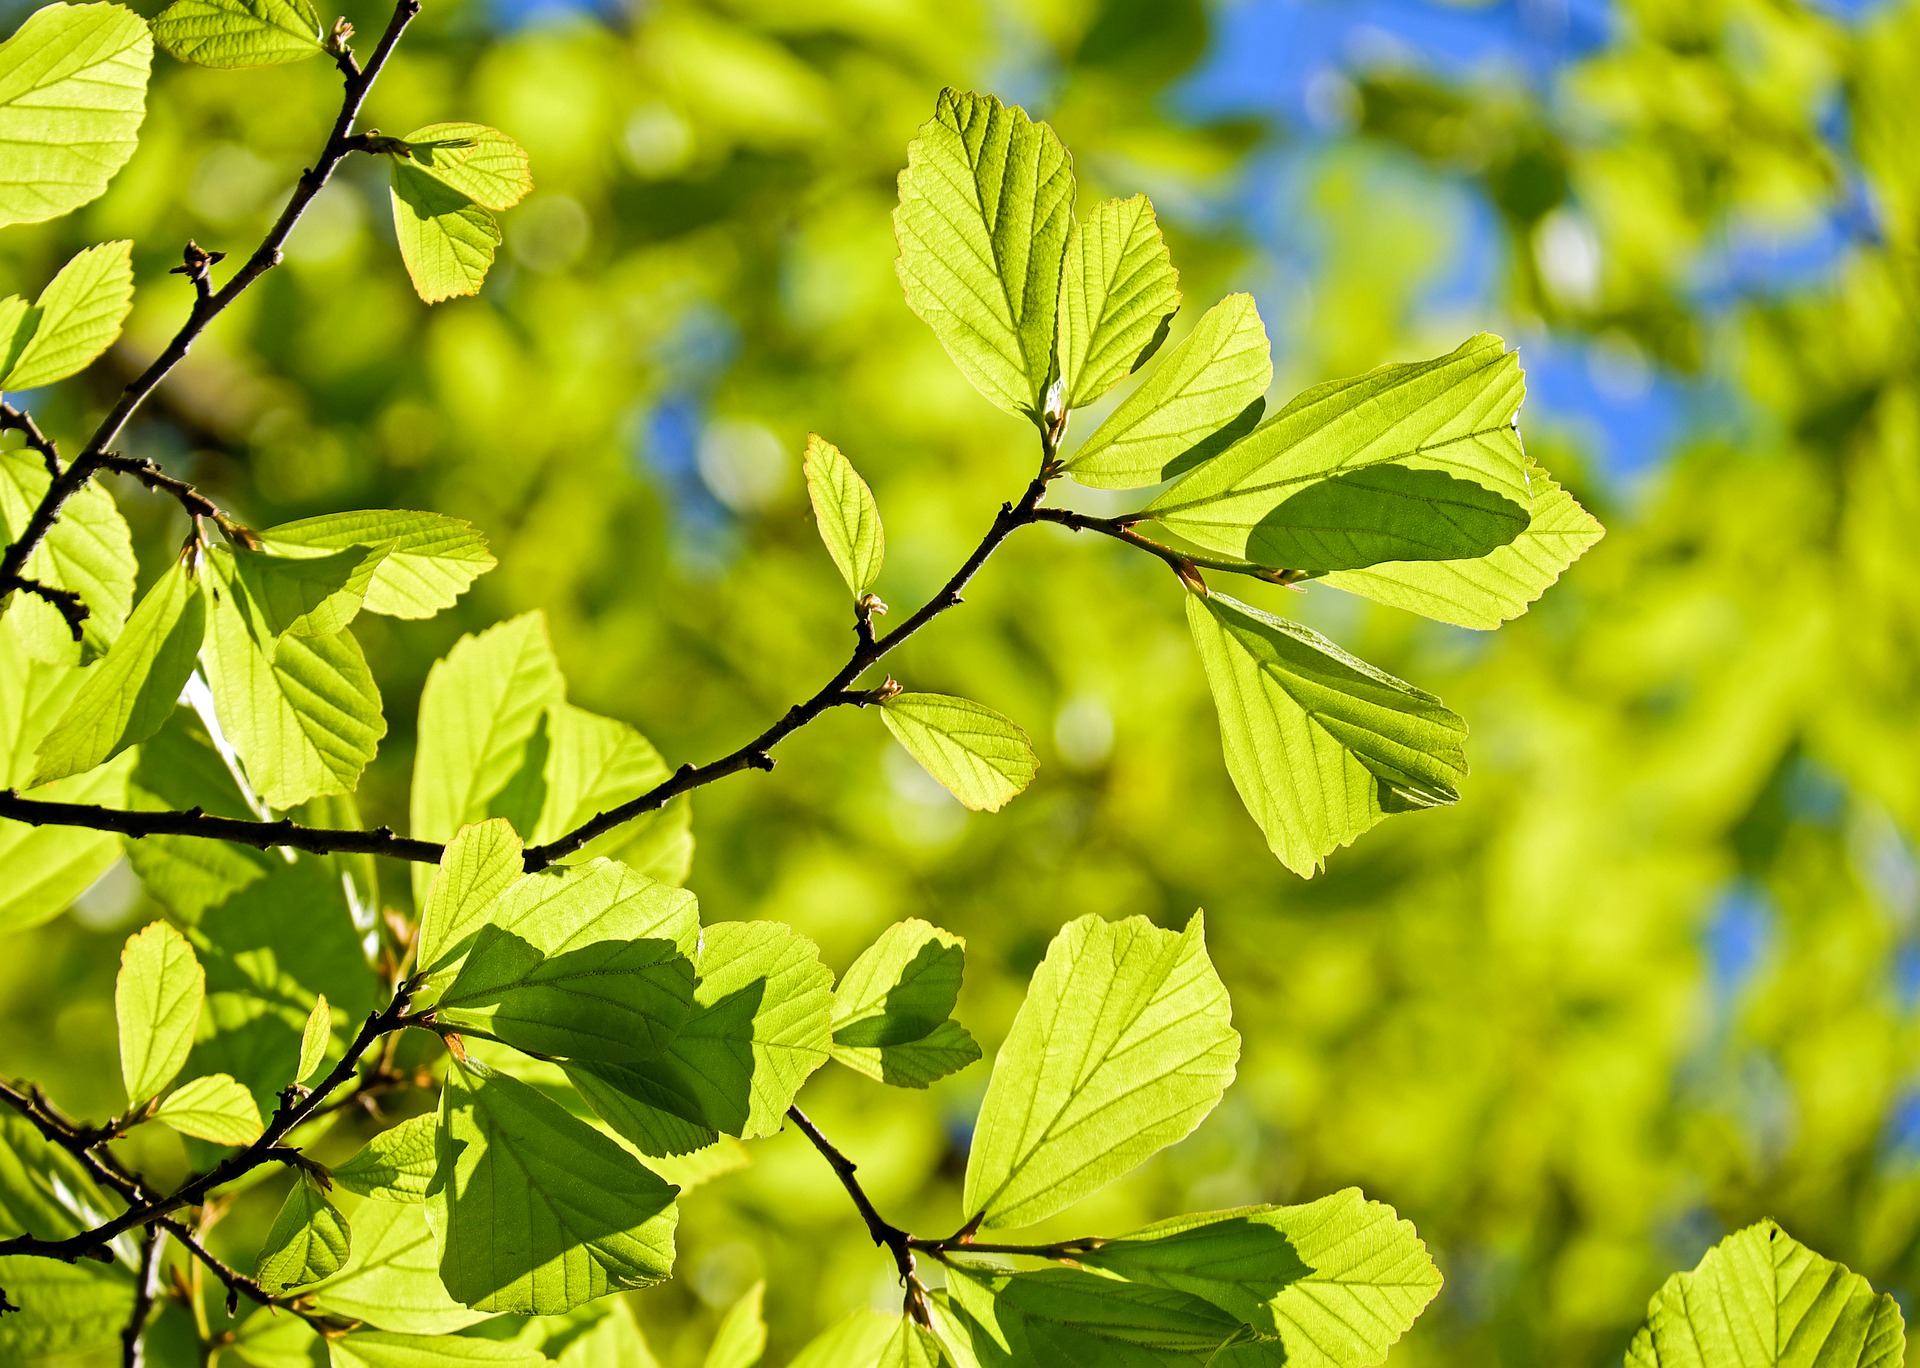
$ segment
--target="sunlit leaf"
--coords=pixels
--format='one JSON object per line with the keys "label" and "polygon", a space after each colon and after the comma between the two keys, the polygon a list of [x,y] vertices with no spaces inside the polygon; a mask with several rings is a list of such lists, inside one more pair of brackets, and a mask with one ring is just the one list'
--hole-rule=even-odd
{"label": "sunlit leaf", "polygon": [[[61,516],[28,560],[23,573],[38,582],[77,593],[90,612],[83,626],[85,650],[90,654],[102,653],[119,634],[133,603],[136,569],[129,530],[105,485],[93,481],[78,491],[63,505]],[[36,454],[25,450],[0,452],[0,522],[10,543],[19,537],[47,489],[50,479]],[[28,652],[44,662],[69,659],[73,641],[67,624],[52,606],[24,593],[14,593],[5,616],[26,619],[21,626]]]}
{"label": "sunlit leaf", "polygon": [[311,1285],[333,1275],[343,1267],[349,1256],[351,1236],[347,1221],[312,1175],[301,1170],[270,1229],[255,1266],[255,1279],[271,1293],[278,1294]]}
{"label": "sunlit leaf", "polygon": [[426,125],[401,139],[410,146],[410,165],[484,209],[502,211],[518,203],[533,187],[528,154],[517,142],[498,130],[481,124],[456,122]]}
{"label": "sunlit leaf", "polygon": [[421,1202],[371,1201],[355,1209],[352,1249],[347,1265],[333,1277],[306,1290],[321,1310],[386,1330],[423,1335],[442,1335],[486,1319],[488,1313],[470,1309],[453,1301],[439,1277],[437,1244]]}
{"label": "sunlit leaf", "polygon": [[331,1169],[335,1183],[346,1190],[385,1202],[424,1202],[436,1161],[437,1116],[431,1113],[406,1120],[375,1135],[351,1158]]}
{"label": "sunlit leaf", "polygon": [[757,1282],[732,1304],[723,1318],[704,1361],[704,1368],[751,1368],[760,1361],[766,1347],[767,1329],[762,1312],[766,1284],[763,1280]]}
{"label": "sunlit leaf", "polygon": [[185,1083],[163,1100],[154,1117],[179,1133],[225,1146],[247,1145],[260,1137],[263,1127],[254,1095],[232,1077],[224,1073],[204,1076]]}
{"label": "sunlit leaf", "polygon": [[385,547],[354,546],[316,557],[286,557],[236,547],[225,553],[231,556],[234,572],[246,590],[246,603],[257,619],[257,634],[262,637],[332,635],[343,631],[359,613],[372,579],[387,552]]}
{"label": "sunlit leaf", "polygon": [[997,811],[1025,789],[1039,765],[1025,732],[1004,716],[974,701],[952,696],[901,692],[885,699],[881,708],[882,719],[893,736],[927,771],[971,810]]}
{"label": "sunlit leaf", "polygon": [[395,510],[361,510],[322,515],[271,527],[258,534],[265,549],[282,555],[323,553],[355,546],[390,548],[376,564],[365,592],[365,611],[408,619],[427,618],[453,605],[477,577],[497,564],[480,532],[464,521],[435,513]]}
{"label": "sunlit leaf", "polygon": [[[79,372],[100,356],[117,338],[131,306],[133,291],[132,242],[118,240],[86,249],[71,259],[45,288],[25,319],[33,331],[1,381],[0,388],[22,390],[50,384]],[[6,50],[0,47],[0,62]]]}
{"label": "sunlit leaf", "polygon": [[503,236],[492,214],[455,189],[396,157],[391,168],[391,197],[396,233],[403,260],[421,300],[430,303],[478,293]]}
{"label": "sunlit leaf", "polygon": [[122,1073],[129,1103],[136,1106],[156,1097],[179,1073],[193,1044],[205,995],[205,974],[186,939],[165,922],[154,922],[126,940],[114,991]]}
{"label": "sunlit leaf", "polygon": [[1177,273],[1173,268],[1152,206],[1143,194],[1105,202],[1073,227],[1066,247],[1058,322],[1058,366],[1067,408],[1080,408],[1092,403],[1145,361],[1164,336],[1167,323],[1181,302]]}
{"label": "sunlit leaf", "polygon": [[885,555],[885,536],[877,505],[866,483],[836,446],[815,434],[810,433],[803,459],[804,474],[819,534],[830,555],[856,599],[868,593],[877,578]]}
{"label": "sunlit leaf", "polygon": [[893,926],[850,967],[834,992],[833,1057],[871,1078],[899,1086],[921,1087],[980,1058],[979,1048],[964,1028],[949,1020],[961,985],[965,941],[922,921],[913,919]]}
{"label": "sunlit leaf", "polygon": [[450,967],[482,925],[493,902],[523,877],[522,845],[510,824],[501,818],[465,826],[449,840],[429,883],[420,918],[415,965],[423,972],[436,973]]}
{"label": "sunlit leaf", "polygon": [[308,0],[175,0],[152,21],[155,38],[177,59],[212,68],[232,69],[282,64],[318,55],[324,50],[319,20]]}
{"label": "sunlit leaf", "polygon": [[490,1368],[540,1368],[549,1361],[535,1349],[481,1338],[443,1335],[426,1336],[370,1331],[358,1331],[326,1341],[332,1368],[465,1368],[469,1365],[481,1365]]}
{"label": "sunlit leaf", "polygon": [[295,1082],[304,1083],[313,1077],[324,1061],[326,1049],[331,1040],[332,1024],[332,1012],[325,996],[321,994],[317,999],[303,1030],[299,1062],[295,1077]]}

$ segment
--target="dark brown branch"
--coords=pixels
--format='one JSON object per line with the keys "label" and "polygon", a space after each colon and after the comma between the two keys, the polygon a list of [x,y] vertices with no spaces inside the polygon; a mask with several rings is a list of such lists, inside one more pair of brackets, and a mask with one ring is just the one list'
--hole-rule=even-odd
{"label": "dark brown branch", "polygon": [[57,479],[62,472],[56,444],[41,431],[30,414],[9,404],[0,401],[0,431],[19,431],[24,435],[26,446],[39,454],[50,478]]}
{"label": "dark brown branch", "polygon": [[91,613],[78,593],[46,584],[38,580],[23,575],[14,577],[13,585],[20,590],[39,597],[54,607],[65,621],[73,640],[77,642],[83,639],[85,621]]}
{"label": "dark brown branch", "polygon": [[1036,509],[1032,520],[1056,524],[1077,531],[1092,531],[1118,540],[1157,557],[1167,563],[1184,582],[1204,592],[1205,586],[1197,572],[1207,570],[1245,575],[1271,583],[1291,585],[1310,577],[1306,572],[1257,566],[1243,561],[1190,554],[1151,539],[1134,530],[1134,520],[1119,518],[1103,518],[1063,509]]}
{"label": "dark brown branch", "polygon": [[295,1088],[286,1090],[261,1136],[246,1148],[189,1180],[169,1195],[146,1200],[97,1227],[65,1239],[49,1240],[26,1234],[0,1242],[0,1256],[23,1255],[57,1258],[68,1262],[96,1255],[120,1234],[155,1223],[179,1208],[200,1204],[215,1189],[268,1162],[298,1162],[298,1152],[283,1148],[280,1141],[317,1111],[331,1093],[355,1076],[359,1060],[376,1040],[394,1029],[406,1013],[413,985],[403,983],[385,1009],[370,1014],[338,1064],[304,1097]]}
{"label": "dark brown branch", "polygon": [[262,849],[287,848],[323,854],[333,852],[381,855],[418,862],[437,863],[444,848],[438,843],[397,836],[387,827],[365,830],[304,827],[289,820],[266,822],[209,815],[200,809],[151,811],[130,811],[23,797],[12,789],[0,791],[0,817],[35,826],[71,826],[115,832],[136,839],[156,835],[185,835],[226,841]]}
{"label": "dark brown branch", "polygon": [[346,83],[340,111],[314,166],[303,173],[282,213],[241,268],[216,292],[205,277],[213,257],[190,243],[183,263],[196,288],[195,300],[187,319],[166,348],[127,386],[74,461],[54,478],[18,539],[0,557],[0,596],[19,586],[28,559],[53,526],[66,502],[92,479],[106,463],[109,451],[130,418],[188,352],[203,330],[261,276],[280,262],[284,245],[307,207],[324,187],[337,165],[352,149],[352,126],[370,89],[408,23],[419,12],[420,0],[399,0],[385,31],[363,71],[344,49],[335,54]]}
{"label": "dark brown branch", "polygon": [[905,1293],[904,1311],[930,1330],[931,1322],[926,1299],[926,1290],[918,1278],[914,1250],[918,1245],[906,1231],[888,1222],[879,1214],[856,1176],[856,1165],[830,1141],[796,1105],[789,1107],[787,1115],[823,1156],[846,1190],[863,1219],[876,1246],[886,1249],[893,1258]]}
{"label": "dark brown branch", "polygon": [[150,458],[108,453],[101,459],[103,468],[132,476],[147,488],[175,499],[190,517],[210,519],[231,539],[251,547],[258,543],[250,530],[239,524],[191,484],[167,474]]}
{"label": "dark brown branch", "polygon": [[128,1320],[121,1332],[123,1368],[141,1368],[143,1361],[143,1333],[155,1299],[160,1252],[165,1233],[149,1227],[140,1245],[140,1260],[136,1275],[135,1296]]}

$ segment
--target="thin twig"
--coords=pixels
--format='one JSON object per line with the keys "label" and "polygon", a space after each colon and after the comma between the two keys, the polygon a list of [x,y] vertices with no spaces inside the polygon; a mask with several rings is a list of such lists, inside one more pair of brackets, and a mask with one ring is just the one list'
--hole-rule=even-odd
{"label": "thin twig", "polygon": [[24,435],[26,446],[39,454],[50,478],[58,479],[62,469],[56,444],[41,431],[30,414],[8,403],[0,402],[0,431],[17,430]]}
{"label": "thin twig", "polygon": [[192,484],[169,475],[148,457],[132,457],[110,452],[101,459],[103,468],[132,476],[149,489],[173,497],[190,517],[210,519],[230,538],[250,547],[257,545],[257,540],[251,531],[238,523]]}
{"label": "thin twig", "polygon": [[1185,583],[1196,584],[1204,592],[1204,582],[1199,580],[1198,571],[1208,570],[1245,575],[1274,584],[1291,585],[1310,577],[1307,572],[1263,567],[1238,560],[1189,553],[1148,538],[1134,530],[1134,520],[1122,518],[1103,518],[1064,509],[1048,508],[1035,510],[1034,520],[1056,524],[1077,531],[1092,531],[1121,541],[1155,556],[1166,562]]}
{"label": "thin twig", "polygon": [[123,1368],[141,1368],[143,1361],[143,1333],[155,1299],[160,1254],[165,1236],[164,1232],[150,1227],[140,1244],[140,1259],[136,1275],[134,1302],[126,1324],[121,1331]]}
{"label": "thin twig", "polygon": [[265,849],[281,847],[317,853],[363,853],[437,864],[444,847],[439,843],[397,836],[387,826],[368,830],[305,827],[286,819],[267,822],[210,815],[200,809],[149,811],[131,811],[23,797],[14,790],[0,790],[0,816],[34,826],[72,826],[114,832],[136,839],[157,835],[180,835],[202,837]]}
{"label": "thin twig", "polygon": [[932,1328],[925,1288],[918,1277],[914,1249],[919,1246],[906,1231],[888,1222],[879,1214],[856,1176],[856,1165],[826,1137],[796,1104],[789,1107],[787,1115],[823,1156],[846,1190],[866,1224],[873,1242],[890,1253],[905,1291],[905,1311],[924,1326]]}
{"label": "thin twig", "polygon": [[187,319],[166,348],[127,386],[74,461],[54,478],[18,538],[0,557],[0,596],[20,586],[22,572],[35,549],[50,531],[65,504],[106,464],[109,451],[130,418],[188,352],[203,330],[261,276],[280,262],[284,245],[304,212],[324,187],[338,164],[352,149],[352,127],[370,89],[408,23],[419,12],[420,0],[399,0],[386,29],[363,70],[343,47],[335,55],[346,82],[341,107],[315,165],[303,173],[281,214],[240,269],[217,291],[205,277],[213,256],[190,242],[182,262],[195,285],[195,299]]}
{"label": "thin twig", "polygon": [[90,611],[78,593],[47,584],[33,578],[21,575],[13,579],[14,587],[39,597],[56,609],[64,620],[74,641],[82,641],[84,633],[84,623],[90,615]]}

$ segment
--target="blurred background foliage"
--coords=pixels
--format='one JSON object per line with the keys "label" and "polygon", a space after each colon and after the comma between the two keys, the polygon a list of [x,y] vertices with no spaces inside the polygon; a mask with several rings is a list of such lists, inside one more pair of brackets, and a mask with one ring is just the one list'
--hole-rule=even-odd
{"label": "blurred background foliage", "polygon": [[[1068,1237],[1201,1207],[1306,1199],[1355,1182],[1417,1223],[1448,1285],[1393,1358],[1398,1364],[1614,1364],[1661,1278],[1762,1214],[1914,1305],[1920,1280],[1920,332],[1920,5],[1721,0],[1354,0],[445,0],[431,0],[368,110],[388,133],[453,116],[497,124],[531,149],[539,190],[505,220],[503,259],[479,300],[421,307],[392,249],[380,169],[356,160],[316,204],[277,271],[206,337],[127,445],[196,480],[253,525],[359,505],[437,508],[480,524],[502,560],[453,613],[427,623],[362,620],[393,728],[359,796],[369,821],[403,819],[414,705],[427,665],[463,631],[543,607],[577,702],[640,725],[675,764],[731,748],[839,664],[848,642],[844,594],[808,519],[798,456],[809,429],[841,444],[876,489],[893,549],[880,594],[908,607],[932,591],[1031,471],[1032,434],[976,397],[903,303],[892,274],[893,177],[940,84],[990,89],[1053,120],[1075,154],[1083,198],[1148,191],[1171,238],[1191,318],[1229,288],[1252,289],[1275,338],[1276,395],[1495,329],[1522,348],[1529,446],[1611,529],[1526,619],[1483,637],[1320,591],[1240,586],[1442,696],[1472,721],[1474,775],[1458,808],[1393,819],[1305,884],[1282,871],[1233,797],[1175,584],[1158,563],[1048,527],[1020,534],[953,614],[890,662],[908,686],[968,693],[1025,723],[1044,761],[1033,789],[998,817],[964,813],[859,713],[834,714],[788,744],[773,775],[736,778],[696,796],[693,886],[709,919],[783,918],[817,939],[837,969],[892,920],[920,915],[969,938],[963,1019],[992,1047],[1053,930],[1084,911],[1178,924],[1200,905],[1247,1044],[1238,1085],[1200,1133],[1050,1227]],[[160,61],[142,148],[107,196],[69,220],[0,236],[6,288],[34,289],[80,243],[132,236],[142,285],[127,340],[91,377],[37,403],[42,423],[70,437],[173,329],[187,297],[164,273],[185,241],[245,251],[325,132],[338,80],[321,62],[227,75]],[[724,1307],[765,1275],[774,1365],[849,1309],[893,1300],[886,1267],[814,1153],[788,1134],[684,1201],[679,1278],[632,1301],[663,1364],[696,1364]],[[0,958],[0,1057],[83,1114],[116,1107],[110,979],[122,936],[153,911],[123,868]],[[802,1098],[896,1218],[932,1234],[957,1224],[957,1179],[985,1065],[920,1095],[823,1070]],[[174,504],[120,488],[151,573],[181,529]],[[248,1256],[267,1216],[235,1216],[225,1234]],[[381,896],[405,905],[404,873],[386,869]],[[376,31],[384,11],[356,0],[349,17]]]}

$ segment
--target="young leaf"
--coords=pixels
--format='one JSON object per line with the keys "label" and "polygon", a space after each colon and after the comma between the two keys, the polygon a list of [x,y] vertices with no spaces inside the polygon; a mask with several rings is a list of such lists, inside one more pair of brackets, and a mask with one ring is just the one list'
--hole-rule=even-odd
{"label": "young leaf", "polygon": [[704,1368],[751,1368],[760,1361],[767,1343],[767,1328],[762,1314],[765,1282],[757,1282],[731,1306],[722,1320],[704,1361]]}
{"label": "young leaf", "polygon": [[[1355,569],[1382,561],[1474,559],[1506,544],[1523,530],[1533,507],[1527,463],[1513,420],[1525,392],[1518,359],[1498,337],[1482,333],[1443,358],[1383,367],[1362,376],[1312,387],[1220,455],[1200,465],[1148,506],[1157,521],[1199,547],[1265,565],[1314,571]],[[1383,473],[1390,465],[1403,468],[1391,479]]]}
{"label": "young leaf", "polygon": [[154,922],[128,939],[123,950],[115,994],[122,1072],[130,1106],[136,1107],[157,1096],[181,1070],[192,1047],[205,996],[205,973],[185,938],[166,922]]}
{"label": "young leaf", "polygon": [[320,795],[351,792],[386,729],[379,694],[357,641],[347,632],[326,636],[268,635],[246,585],[235,572],[233,558],[223,547],[209,554],[210,630],[202,658],[223,733],[238,753],[254,791],[269,807],[285,809]]}
{"label": "young leaf", "polygon": [[1348,1189],[1311,1203],[1289,1207],[1255,1207],[1176,1218],[1109,1241],[1076,1258],[1085,1266],[1113,1273],[1131,1282],[1169,1288],[1202,1298],[1282,1343],[1288,1368],[1374,1368],[1438,1292],[1442,1280],[1411,1224],[1383,1204],[1367,1201],[1358,1189]]}
{"label": "young leaf", "polygon": [[960,989],[965,941],[915,918],[892,927],[851,966],[835,991],[833,1053],[838,1061],[880,1082],[919,1088],[980,1058],[979,1048],[964,1028],[948,1019]]}
{"label": "young leaf", "polygon": [[496,819],[463,827],[448,843],[426,893],[419,926],[416,968],[432,974],[449,968],[485,921],[488,910],[497,899],[520,880],[523,873],[522,844],[507,821]]}
{"label": "young leaf", "polygon": [[132,154],[143,115],[153,45],[145,22],[131,10],[113,3],[50,4],[32,14],[0,48],[0,164],[0,226],[39,222],[65,213],[98,197]]}
{"label": "young leaf", "polygon": [[866,483],[836,446],[815,434],[810,433],[803,459],[804,474],[819,533],[830,555],[857,600],[866,594],[876,581],[884,557],[885,537],[877,505]]}
{"label": "young leaf", "polygon": [[776,922],[716,923],[704,929],[698,960],[693,1012],[660,1058],[629,1066],[568,1062],[566,1072],[588,1103],[614,1130],[647,1152],[684,1152],[712,1142],[714,1131],[752,1139],[776,1133],[802,1083],[827,1059],[831,1038],[831,977],[810,941]]}
{"label": "young leaf", "polygon": [[478,635],[463,637],[429,673],[421,698],[411,806],[412,834],[427,839],[446,840],[464,825],[486,819],[488,801],[501,791],[520,766],[523,751],[546,709],[564,700],[564,686],[548,640],[544,616],[535,611],[499,624]]}
{"label": "young leaf", "polygon": [[693,967],[670,939],[606,939],[547,955],[519,935],[495,925],[482,927],[456,978],[434,1005],[435,1018],[455,1028],[479,1031],[524,1051],[564,1058],[635,1062],[657,1056],[685,1021],[692,1010]]}
{"label": "young leaf", "polygon": [[1220,434],[1260,402],[1273,374],[1268,339],[1251,295],[1233,294],[1218,302],[1067,460],[1064,469],[1080,484],[1102,489],[1125,489],[1155,484],[1186,468]]}
{"label": "young leaf", "polygon": [[32,333],[0,383],[7,390],[26,390],[49,384],[79,372],[104,352],[118,336],[132,303],[131,241],[115,241],[88,248],[71,259],[45,288],[25,321],[32,325]]}
{"label": "young leaf", "polygon": [[402,1122],[374,1136],[351,1158],[331,1170],[335,1184],[347,1190],[383,1202],[424,1202],[436,1162],[437,1117],[430,1113]]}
{"label": "young leaf", "polygon": [[1533,497],[1528,527],[1512,541],[1477,560],[1390,563],[1325,575],[1323,583],[1396,607],[1459,626],[1488,631],[1521,614],[1605,533],[1600,523],[1539,467],[1529,460],[1525,475]]}
{"label": "young leaf", "polygon": [[533,187],[528,154],[517,142],[495,128],[473,123],[442,123],[422,127],[401,139],[409,146],[411,166],[486,210],[503,211],[516,205]]}
{"label": "young leaf", "polygon": [[1173,268],[1151,204],[1144,195],[1105,202],[1071,230],[1066,247],[1058,322],[1057,357],[1067,408],[1081,408],[1095,401],[1146,360],[1165,335],[1167,324],[1181,303],[1177,273]]}
{"label": "young leaf", "polygon": [[1205,953],[1202,916],[1197,912],[1183,932],[1163,931],[1139,916],[1111,924],[1090,915],[1070,923],[1057,935],[1035,975],[994,1068],[980,1114],[965,1178],[964,1208],[990,1228],[1032,1225],[1134,1168],[1152,1154],[1187,1135],[1216,1105],[1231,1079],[1239,1050],[1226,992]]}
{"label": "young leaf", "polygon": [[331,1368],[464,1368],[471,1364],[484,1368],[543,1368],[549,1361],[536,1349],[516,1344],[473,1337],[442,1335],[426,1336],[373,1331],[358,1331],[327,1340]]}
{"label": "young leaf", "polygon": [[182,690],[191,674],[205,635],[205,602],[187,563],[176,561],[142,600],[103,657],[84,672],[84,681],[60,720],[39,744],[32,785],[91,770],[131,746],[148,739],[171,717]]}
{"label": "young leaf", "polygon": [[[60,517],[25,565],[23,573],[41,583],[78,593],[89,612],[83,626],[85,650],[90,654],[103,653],[119,634],[132,606],[136,572],[129,529],[106,488],[96,481],[85,486],[64,503]],[[50,479],[38,458],[27,450],[0,452],[0,518],[8,543],[18,539],[47,489]],[[30,654],[41,661],[60,662],[69,658],[72,638],[68,626],[54,609],[36,597],[16,594],[5,615],[35,618],[36,629],[25,641]],[[109,5],[51,7],[77,10],[115,8]],[[4,202],[4,184],[0,184],[0,202]],[[0,60],[8,49],[0,46]]]}
{"label": "young leaf", "polygon": [[881,718],[896,740],[936,779],[969,809],[996,811],[1024,790],[1038,768],[1038,760],[1024,731],[1003,715],[968,699],[934,694],[898,693],[883,700]]}
{"label": "young leaf", "polygon": [[257,632],[263,639],[290,635],[307,637],[333,635],[346,629],[361,609],[371,580],[386,555],[386,546],[354,546],[316,557],[287,557],[235,547],[230,550],[234,572],[246,591],[246,601],[258,620]]}
{"label": "young leaf", "polygon": [[304,59],[324,52],[320,23],[308,0],[175,0],[153,20],[154,35],[163,47],[177,59],[212,68],[233,69],[277,65]]}
{"label": "young leaf", "polygon": [[667,1277],[672,1268],[676,1189],[657,1178],[614,1142],[524,1083],[474,1063],[454,1063],[443,1088],[438,1139],[438,1167],[426,1206],[439,1244],[441,1277],[454,1298],[479,1310],[558,1315],[611,1292],[650,1285]]}
{"label": "young leaf", "polygon": [[[520,771],[489,805],[489,812],[530,824],[533,843],[544,843],[569,832],[593,816],[648,791],[673,773],[647,737],[625,722],[594,714],[569,703],[556,703],[545,714],[545,729],[528,744]],[[589,843],[566,862],[579,863],[599,856],[614,858],[646,876],[674,884],[684,881],[693,854],[688,802],[684,796]]]}
{"label": "young leaf", "polygon": [[951,1368],[951,1360],[937,1336],[914,1321],[903,1317],[892,1337],[881,1350],[876,1368]]}
{"label": "young leaf", "polygon": [[671,944],[682,954],[692,956],[701,938],[697,899],[688,891],[647,879],[612,860],[595,860],[579,866],[561,866],[524,877],[509,887],[488,911],[488,924],[523,940],[544,956],[556,956],[606,941],[634,941],[647,938]]}
{"label": "young leaf", "polygon": [[1876,1294],[1867,1280],[1795,1241],[1770,1219],[1734,1233],[1712,1248],[1692,1271],[1673,1274],[1650,1302],[1647,1318],[1626,1352],[1627,1368],[1677,1368],[1681,1365],[1724,1365],[1728,1368],[1784,1368],[1788,1365],[1816,1365],[1820,1368],[1899,1368],[1905,1357],[1905,1330],[1900,1308],[1890,1295]]}
{"label": "young leaf", "polygon": [[900,174],[894,225],[900,252],[896,269],[910,306],[930,327],[961,371],[990,400],[1013,414],[1039,417],[1051,379],[1056,310],[1074,190],[1070,157],[1051,128],[992,98],[945,89],[937,99],[935,113],[908,147],[908,165]]}
{"label": "young leaf", "polygon": [[487,1319],[487,1314],[462,1306],[451,1299],[440,1278],[435,1237],[422,1202],[370,1201],[355,1209],[351,1257],[339,1273],[306,1291],[323,1311],[385,1330],[424,1335],[444,1335]]}
{"label": "young leaf", "polygon": [[155,1114],[156,1118],[181,1134],[223,1145],[238,1146],[250,1144],[261,1136],[263,1127],[257,1106],[251,1092],[229,1075],[221,1073],[197,1078],[183,1085],[163,1100]]}
{"label": "young leaf", "polygon": [[1244,803],[1282,863],[1304,877],[1311,877],[1327,853],[1350,842],[1389,813],[1453,803],[1467,768],[1462,747],[1467,725],[1436,698],[1353,657],[1316,632],[1219,595],[1187,597],[1188,619],[1218,710],[1227,768]]}
{"label": "young leaf", "polygon": [[282,555],[312,554],[358,546],[389,546],[388,554],[378,561],[365,591],[365,611],[407,619],[425,619],[453,605],[477,577],[496,566],[483,536],[467,522],[435,513],[392,510],[363,510],[329,514],[273,526],[258,534],[265,550]]}
{"label": "young leaf", "polygon": [[318,997],[303,1030],[300,1056],[294,1082],[303,1083],[313,1077],[324,1061],[326,1049],[331,1039],[332,1015],[325,994]]}
{"label": "young leaf", "polygon": [[269,1293],[279,1294],[306,1287],[338,1273],[349,1257],[350,1231],[346,1220],[312,1175],[302,1170],[274,1220],[256,1264],[254,1277]]}
{"label": "young leaf", "polygon": [[466,196],[397,157],[391,168],[391,197],[397,238],[404,263],[421,299],[429,304],[478,293],[503,236],[493,216]]}
{"label": "young leaf", "polygon": [[850,1365],[874,1365],[892,1339],[901,1318],[862,1308],[848,1314],[807,1344],[788,1364],[788,1368],[846,1368]]}

